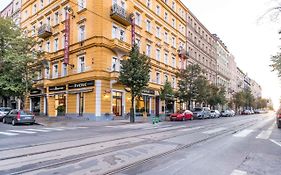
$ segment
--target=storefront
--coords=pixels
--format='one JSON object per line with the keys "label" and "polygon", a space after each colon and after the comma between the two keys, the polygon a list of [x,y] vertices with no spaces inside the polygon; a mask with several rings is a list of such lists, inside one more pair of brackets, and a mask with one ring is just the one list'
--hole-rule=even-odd
{"label": "storefront", "polygon": [[[76,113],[79,116],[84,116],[84,115],[86,111],[87,101],[91,100],[92,101],[95,99],[91,99],[93,91],[93,86],[95,85],[95,81],[93,80],[94,81],[89,81],[76,83],[70,84],[68,86],[68,94],[71,99],[75,98],[75,97],[72,96],[76,96]],[[95,106],[90,107],[89,105],[88,108],[95,108],[93,107]],[[74,102],[69,101],[69,102],[73,103]],[[90,102],[87,104],[91,104]],[[89,110],[91,109],[87,109]]]}
{"label": "storefront", "polygon": [[142,91],[142,94],[143,95],[136,99],[135,103],[135,107],[136,111],[135,111],[137,116],[150,116],[150,115],[155,112],[154,107],[152,104],[155,98],[155,92],[154,90],[146,89]]}
{"label": "storefront", "polygon": [[[66,109],[66,86],[64,85],[60,86],[53,86],[49,87],[49,106],[50,112],[49,112],[51,116],[61,116],[65,115]],[[54,108],[52,108],[52,103],[53,105]],[[54,111],[56,112],[53,112]]]}
{"label": "storefront", "polygon": [[123,115],[124,111],[123,96],[123,92],[117,91],[113,91],[112,94],[112,113],[116,116],[118,117]]}
{"label": "storefront", "polygon": [[41,98],[43,98],[42,93],[43,92],[39,89],[32,89],[30,92],[30,111],[34,113],[35,115],[39,115],[40,114],[41,102]]}

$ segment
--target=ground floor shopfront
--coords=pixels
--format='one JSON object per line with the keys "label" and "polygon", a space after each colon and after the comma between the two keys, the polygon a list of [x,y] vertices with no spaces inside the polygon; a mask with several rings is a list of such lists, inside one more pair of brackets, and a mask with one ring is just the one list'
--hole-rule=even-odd
{"label": "ground floor shopfront", "polygon": [[[95,120],[99,120],[119,118],[123,118],[127,116],[130,111],[131,105],[131,99],[130,92],[123,86],[112,80],[87,80],[85,81],[81,81],[68,84],[61,84],[44,88],[38,88],[32,90],[26,105],[27,109],[34,112],[36,114],[45,115],[51,117],[63,116],[76,117],[83,117]],[[159,97],[159,90],[150,88],[146,88],[143,92],[141,96],[135,100],[135,115],[141,117],[146,117],[164,114],[173,112],[179,108],[179,104],[175,101],[171,100],[168,102],[161,101]]]}

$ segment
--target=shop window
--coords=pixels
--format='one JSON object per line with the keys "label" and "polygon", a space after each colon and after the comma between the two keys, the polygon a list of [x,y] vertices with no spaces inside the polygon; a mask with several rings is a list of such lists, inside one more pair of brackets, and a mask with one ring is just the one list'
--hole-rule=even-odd
{"label": "shop window", "polygon": [[112,111],[115,116],[122,116],[123,112],[122,96],[122,92],[118,92],[114,91],[112,94]]}

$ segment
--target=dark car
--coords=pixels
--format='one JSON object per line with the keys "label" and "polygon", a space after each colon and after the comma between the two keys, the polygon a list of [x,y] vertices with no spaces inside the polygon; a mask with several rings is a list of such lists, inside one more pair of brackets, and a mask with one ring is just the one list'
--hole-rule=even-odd
{"label": "dark car", "polygon": [[280,108],[276,114],[276,119],[277,127],[280,128],[281,128],[281,110]]}
{"label": "dark car", "polygon": [[0,107],[0,121],[2,121],[3,117],[9,113],[10,110],[11,112],[11,108],[7,107]]}
{"label": "dark car", "polygon": [[11,123],[12,125],[21,124],[33,124],[35,123],[35,119],[34,115],[30,112],[25,111],[21,110],[11,110],[5,117],[4,115],[3,122],[4,123]]}

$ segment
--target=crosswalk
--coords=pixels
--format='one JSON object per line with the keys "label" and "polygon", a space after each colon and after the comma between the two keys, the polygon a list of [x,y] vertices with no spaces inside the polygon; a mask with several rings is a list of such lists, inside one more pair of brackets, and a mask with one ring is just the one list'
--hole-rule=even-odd
{"label": "crosswalk", "polygon": [[50,128],[52,127],[47,127],[45,128],[35,129],[31,128],[27,129],[10,130],[2,131],[0,133],[0,137],[1,135],[4,136],[16,136],[25,134],[28,135],[40,133],[58,132],[61,131],[69,130],[84,129],[89,128],[87,127],[58,127]]}

